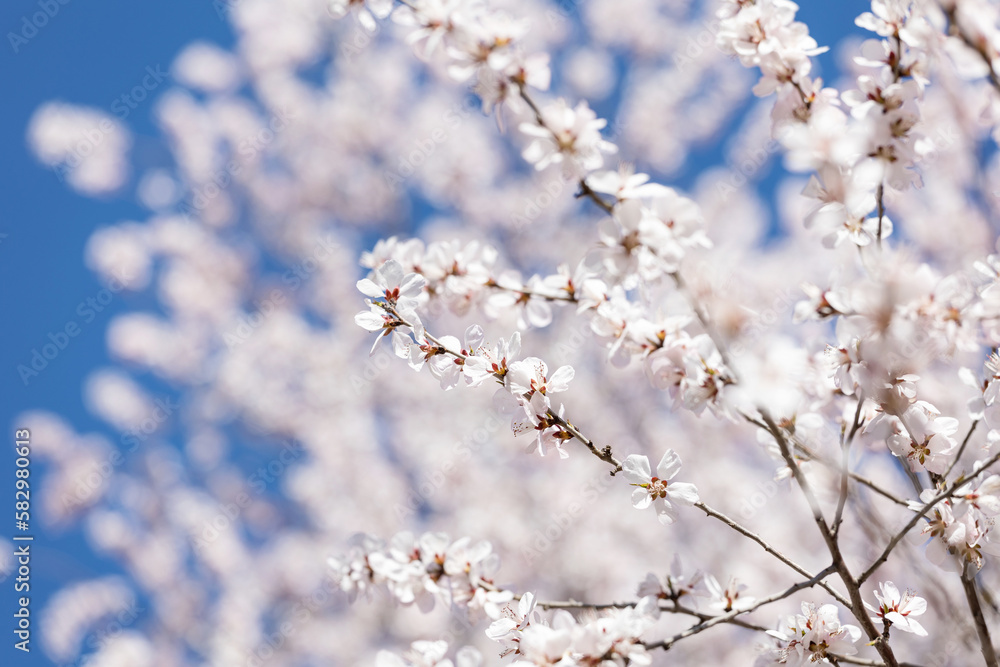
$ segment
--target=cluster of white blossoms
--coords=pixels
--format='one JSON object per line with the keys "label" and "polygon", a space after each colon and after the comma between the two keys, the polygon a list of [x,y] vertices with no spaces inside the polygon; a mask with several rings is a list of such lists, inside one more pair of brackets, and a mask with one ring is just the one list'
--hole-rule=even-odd
{"label": "cluster of white blossoms", "polygon": [[659,619],[660,612],[656,599],[651,597],[640,600],[634,607],[614,609],[595,619],[581,621],[565,610],[557,610],[550,621],[533,618],[530,604],[512,613],[513,619],[501,618],[494,622],[486,633],[505,646],[504,655],[515,654],[514,667],[593,665],[604,667],[624,667],[628,665],[649,665],[653,660],[641,640],[642,635]]}
{"label": "cluster of white blossoms", "polygon": [[[517,358],[522,340],[517,332],[493,345],[484,344],[484,332],[478,324],[469,326],[462,341],[452,336],[433,336],[426,331],[415,308],[424,295],[425,279],[416,273],[405,273],[396,259],[389,259],[372,272],[372,277],[357,281],[358,290],[367,296],[369,309],[356,314],[356,324],[378,334],[375,345],[391,332],[393,351],[417,372],[426,366],[446,391],[464,382],[469,386],[479,386],[491,379],[501,385],[494,394],[494,404],[500,413],[511,419],[511,429],[515,435],[534,431],[535,437],[527,449],[543,456],[554,450],[561,459],[570,456],[562,445],[573,438],[584,439],[566,419],[564,404],[553,402],[553,396],[566,391],[575,374],[571,366],[561,366],[551,371],[544,361],[536,357]],[[633,504],[638,510],[654,506],[661,524],[669,524],[677,520],[677,506],[690,506],[700,501],[694,484],[671,481],[681,469],[680,457],[671,449],[661,459],[653,476],[647,456],[629,455],[620,466],[607,452],[603,458],[622,470],[634,489]],[[676,380],[680,384],[686,379],[682,376]]]}
{"label": "cluster of white blossoms", "polygon": [[[110,610],[106,587],[63,586],[81,604],[67,606],[54,594],[39,615],[41,647],[53,661],[148,667],[185,664],[343,664],[388,667],[478,667],[486,661],[464,642],[522,664],[603,667],[634,663],[753,664],[757,638],[806,601],[816,604],[779,626],[764,659],[779,663],[896,665],[929,647],[922,664],[982,664],[998,586],[996,517],[1000,511],[1000,357],[981,363],[1000,343],[1000,256],[995,255],[1000,183],[1000,4],[991,0],[872,0],[856,23],[875,39],[830,42],[838,58],[816,79],[817,45],[788,0],[589,0],[583,4],[549,0],[245,0],[225,4],[235,42],[231,51],[196,43],[175,60],[161,99],[148,101],[169,159],[128,165],[125,120],[68,106],[41,106],[27,132],[37,158],[82,193],[135,195],[149,215],[96,229],[86,248],[87,263],[113,285],[89,311],[121,370],[89,379],[84,393],[102,432],[79,432],[54,414],[24,416],[45,476],[38,502],[47,523],[83,529],[97,557],[116,560],[131,590],[156,609],[92,652]],[[378,593],[396,603],[346,606],[328,596],[327,550],[358,532],[388,536],[410,529],[386,543],[364,535],[330,565],[349,598]],[[469,615],[468,637],[445,644],[439,623],[447,610]],[[506,423],[543,459],[510,451]],[[662,572],[677,551],[701,570]],[[499,555],[517,588],[494,583]],[[424,374],[397,378],[393,354]],[[928,599],[895,589],[887,580],[909,583]],[[825,3],[848,26],[847,3]],[[24,366],[24,383],[52,382]],[[659,184],[683,177],[685,192]],[[353,261],[365,248],[363,281]],[[807,300],[789,313],[804,282]]]}
{"label": "cluster of white blossoms", "polygon": [[[958,487],[951,498],[943,499],[933,505],[922,533],[933,538],[927,543],[926,556],[931,562],[946,570],[961,572],[968,563],[978,569],[984,566],[984,555],[1000,556],[1000,539],[995,532],[996,518],[1000,513],[1000,475],[979,475],[974,479]],[[920,501],[911,501],[910,508],[919,511],[939,495],[940,489],[925,489],[920,495]]]}
{"label": "cluster of white blossoms", "polygon": [[882,38],[865,41],[855,62],[868,71],[857,78],[857,89],[841,93],[810,77],[811,57],[825,51],[809,36],[807,26],[794,20],[798,6],[788,0],[728,0],[718,14],[722,20],[716,40],[721,49],[737,55],[746,67],[758,67],[763,75],[753,92],[761,96],[777,92],[779,98],[772,113],[773,135],[787,151],[786,166],[795,171],[815,172],[802,194],[816,202],[805,223],[822,231],[824,244],[831,248],[847,240],[863,248],[892,234],[892,222],[885,216],[884,198],[921,183],[914,166],[933,147],[912,129],[921,121],[918,104],[927,81],[928,59],[944,38],[941,32],[944,16],[934,3],[893,0],[878,1],[855,22]]}
{"label": "cluster of white blossoms", "polygon": [[471,647],[464,647],[456,653],[454,661],[446,657],[449,651],[448,643],[444,641],[426,641],[420,640],[412,643],[410,650],[401,656],[385,650],[379,652],[376,657],[375,667],[479,667],[482,663],[482,656],[477,650]]}
{"label": "cluster of white blossoms", "polygon": [[[660,618],[659,596],[650,595],[642,598],[635,605],[612,609],[590,620],[579,620],[565,610],[556,611],[551,620],[543,619],[536,609],[536,597],[530,592],[516,597],[512,591],[497,588],[491,579],[500,565],[488,542],[472,543],[468,537],[451,542],[445,534],[427,533],[417,539],[411,533],[400,533],[387,545],[371,535],[358,535],[349,553],[342,557],[332,557],[328,560],[335,580],[352,602],[360,595],[370,597],[375,589],[386,590],[399,605],[415,604],[424,612],[431,611],[437,599],[466,613],[487,615],[492,621],[485,634],[502,646],[501,656],[513,655],[518,666],[599,665],[606,667],[652,664],[641,637]],[[448,643],[423,641],[414,643],[409,651],[401,657],[385,650],[378,655],[376,667],[478,667],[481,657],[470,647],[459,651],[454,662],[447,658]]]}
{"label": "cluster of white blossoms", "polygon": [[831,655],[850,656],[857,653],[856,642],[863,636],[860,628],[847,624],[841,624],[837,607],[831,604],[823,605],[817,608],[813,603],[803,602],[800,614],[788,616],[785,622],[775,631],[767,632],[780,641],[779,646],[762,654],[756,664],[761,667],[765,665],[778,664],[800,667],[809,664],[829,662]]}
{"label": "cluster of white blossoms", "polygon": [[[415,309],[438,301],[460,316],[475,306],[490,319],[512,316],[520,328],[549,326],[553,319],[552,306],[574,305],[578,313],[588,317],[591,331],[607,345],[609,360],[617,366],[626,366],[634,359],[640,359],[652,386],[669,391],[678,404],[699,414],[708,406],[713,412],[723,412],[722,390],[734,380],[710,336],[691,329],[695,318],[685,306],[665,314],[649,300],[637,298],[626,288],[641,276],[648,286],[652,264],[642,259],[655,257],[652,248],[674,248],[664,252],[678,260],[686,244],[707,244],[691,202],[665,187],[660,202],[672,201],[673,215],[660,203],[655,215],[632,199],[620,199],[614,211],[625,210],[643,219],[637,230],[624,235],[609,233],[593,254],[583,259],[573,272],[561,265],[554,275],[525,278],[517,271],[497,269],[498,253],[493,247],[474,241],[463,246],[456,241],[425,244],[418,239],[401,241],[395,237],[380,241],[362,259],[362,265],[372,269],[371,277],[359,284],[359,289],[368,297],[395,300],[397,288],[411,328],[388,316],[379,304],[370,304],[370,312],[360,316],[357,323],[370,331],[415,333],[413,343],[397,336],[396,352],[418,369],[425,360],[446,389],[455,385],[463,372],[470,384],[479,384],[485,379],[479,359],[487,358],[491,365],[517,353],[506,348],[518,338],[491,350],[482,347],[481,330],[471,328],[464,346],[449,338],[453,348],[474,359],[472,367],[464,367],[454,359],[433,359],[445,351],[424,339]],[[663,258],[657,256],[659,278],[672,272]],[[658,235],[659,241],[642,238],[645,234]],[[697,231],[674,234],[672,229]],[[651,231],[653,225],[663,233]]]}
{"label": "cluster of white blossoms", "polygon": [[[598,617],[587,620],[578,619],[565,610],[556,611],[550,619],[544,619],[536,610],[536,602],[532,593],[524,593],[516,603],[511,603],[494,613],[494,619],[485,634],[501,646],[500,657],[513,656],[512,667],[574,667],[588,665],[599,667],[624,667],[628,665],[649,665],[653,660],[641,640],[642,635],[656,622],[661,614],[654,597],[643,598],[635,606],[613,609]],[[447,658],[448,646],[444,641],[430,642],[416,642],[402,657],[385,650],[377,656],[376,667],[480,667],[481,655],[469,646],[458,651],[453,662]]]}
{"label": "cluster of white blossoms", "polygon": [[437,599],[451,606],[458,606],[471,611],[479,611],[485,607],[501,605],[513,598],[511,593],[496,590],[492,579],[499,567],[499,559],[487,541],[473,542],[468,536],[452,542],[444,533],[426,533],[417,538],[410,532],[397,533],[387,545],[376,537],[363,534],[356,535],[349,551],[344,557],[332,557],[327,560],[335,580],[352,601],[359,596],[370,597],[376,589],[386,590],[396,602],[404,606],[416,604],[422,611],[432,610]]}
{"label": "cluster of white blossoms", "polygon": [[583,101],[574,107],[562,99],[538,107],[527,94],[525,85],[544,91],[549,83],[547,56],[522,57],[517,45],[525,26],[476,2],[407,2],[393,14],[399,22],[416,27],[408,41],[427,44],[420,54],[444,56],[454,78],[462,82],[474,74],[478,82],[475,88],[487,109],[503,101],[528,118],[519,128],[531,139],[522,156],[539,170],[559,164],[565,178],[573,179],[609,216],[601,225],[599,246],[577,262],[575,269],[561,265],[553,275],[526,278],[514,270],[496,271],[498,252],[487,244],[448,242],[425,245],[419,240],[384,239],[362,258],[362,264],[376,271],[387,260],[394,259],[407,271],[425,277],[427,297],[441,298],[451,310],[462,315],[474,303],[491,319],[514,311],[520,328],[548,326],[552,321],[552,305],[574,304],[591,318],[591,330],[606,343],[612,363],[626,366],[633,358],[642,360],[653,386],[670,391],[677,403],[698,413],[708,407],[714,412],[724,412],[720,393],[733,379],[710,339],[691,325],[694,318],[686,304],[664,313],[659,295],[650,293],[650,285],[670,290],[682,262],[691,252],[711,247],[698,206],[692,200],[625,165],[616,170],[597,171],[605,164],[603,156],[618,150],[600,135],[606,124]]}
{"label": "cluster of white blossoms", "polygon": [[503,386],[495,392],[494,401],[500,411],[510,419],[515,435],[534,430],[537,438],[529,448],[544,456],[550,448],[555,448],[564,459],[567,455],[560,444],[573,437],[562,420],[563,406],[552,402],[553,395],[567,390],[575,372],[571,366],[562,366],[550,372],[546,363],[535,357],[515,359],[520,350],[520,335],[516,333],[492,346],[485,345],[483,330],[477,324],[468,327],[463,342],[451,336],[436,337],[427,333],[413,308],[424,281],[414,273],[404,274],[396,260],[389,260],[373,273],[373,278],[359,281],[358,288],[369,297],[369,310],[360,312],[355,319],[357,324],[370,331],[379,331],[377,341],[391,332],[394,353],[419,372],[425,365],[446,390],[456,387],[463,379],[468,386],[479,386],[491,378]]}
{"label": "cluster of white blossoms", "polygon": [[[436,598],[463,612],[487,616],[492,620],[484,635],[501,645],[500,657],[513,656],[515,666],[572,667],[587,665],[614,667],[652,664],[643,636],[665,611],[697,616],[698,598],[711,598],[710,608],[721,614],[751,608],[755,599],[739,595],[744,588],[732,582],[723,590],[714,577],[698,571],[685,575],[677,556],[665,581],[650,573],[638,588],[639,599],[634,603],[613,606],[598,614],[588,613],[579,618],[561,608],[545,619],[535,595],[529,591],[519,595],[496,587],[485,572],[494,573],[499,563],[487,542],[471,543],[468,537],[452,543],[444,534],[426,533],[417,540],[411,533],[400,533],[387,545],[371,535],[356,535],[351,551],[343,557],[329,559],[335,581],[353,603],[360,596],[370,598],[374,589],[385,589],[400,605],[416,604],[424,613],[432,609]],[[458,650],[454,661],[446,657],[450,649],[445,641],[417,641],[401,656],[385,650],[378,654],[375,667],[480,667],[481,655],[469,646]],[[904,614],[921,614],[908,599],[892,608]],[[669,602],[671,607],[660,607],[660,601]],[[894,604],[887,597],[885,605]]]}
{"label": "cluster of white blossoms", "polygon": [[[919,104],[928,80],[929,59],[940,47],[943,14],[920,3],[878,2],[856,22],[880,36],[862,45],[856,89],[841,94],[810,77],[811,57],[824,52],[794,18],[798,6],[785,0],[733,0],[721,8],[717,44],[763,74],[754,91],[762,96],[777,92],[771,131],[785,149],[789,169],[815,172],[802,194],[818,201],[806,215],[806,225],[819,227],[829,248],[846,241],[879,252],[861,280],[827,289],[806,285],[808,300],[796,306],[796,320],[836,320],[837,344],[813,356],[813,368],[830,373],[802,391],[813,398],[809,408],[763,429],[757,436],[783,465],[778,478],[819,474],[818,454],[805,447],[832,412],[853,408],[854,417],[842,416],[841,435],[881,444],[913,475],[926,472],[931,484],[910,507],[928,515],[929,559],[942,566],[948,553],[981,567],[993,523],[995,476],[957,489],[931,509],[926,505],[946,488],[960,452],[959,420],[945,415],[919,392],[920,373],[938,356],[975,350],[990,289],[979,289],[959,275],[945,276],[881,244],[893,231],[885,210],[887,197],[921,183],[914,167],[922,157]],[[427,364],[444,389],[493,379],[501,385],[494,404],[511,419],[514,432],[537,431],[531,450],[568,455],[562,445],[577,437],[601,458],[618,466],[633,487],[633,505],[640,510],[653,505],[662,524],[674,523],[680,507],[701,503],[695,485],[674,481],[681,459],[669,449],[654,472],[646,456],[631,455],[619,464],[607,449],[601,453],[566,420],[564,405],[552,403],[551,395],[565,391],[575,372],[568,366],[552,370],[539,358],[518,359],[520,335],[486,347],[482,327],[470,325],[463,340],[428,335],[416,312],[438,301],[460,316],[475,306],[489,318],[515,317],[520,328],[549,326],[554,305],[573,305],[607,347],[609,362],[622,367],[639,358],[652,385],[670,392],[676,404],[700,415],[706,407],[720,416],[746,416],[744,396],[725,401],[726,387],[740,384],[705,313],[696,304],[678,307],[669,300],[684,294],[681,270],[691,252],[711,248],[697,204],[626,165],[615,171],[597,171],[614,148],[599,135],[605,124],[583,102],[574,108],[563,100],[538,107],[526,93],[524,82],[503,74],[508,47],[519,34],[510,21],[486,22],[494,30],[479,38],[479,60],[455,46],[447,52],[454,61],[468,60],[481,78],[508,76],[506,93],[516,90],[534,117],[519,126],[532,139],[522,156],[540,170],[557,164],[604,213],[597,246],[575,265],[561,265],[554,275],[525,278],[515,270],[498,271],[499,251],[480,243],[381,240],[361,261],[373,272],[358,288],[373,299],[357,322],[371,331],[393,332],[394,351],[417,369]],[[775,635],[782,643],[761,659],[794,664],[821,662],[856,653],[862,629],[839,622],[837,606],[805,604]],[[568,613],[546,625],[535,622],[532,598],[522,597],[518,611],[495,623],[489,634],[531,664],[563,664],[579,642],[593,642]],[[918,600],[886,583],[879,595],[879,620],[918,635],[923,628],[909,617],[923,612]],[[423,26],[416,40],[449,26],[439,38],[466,44],[460,2],[447,20],[429,18],[421,4],[407,8],[407,20]],[[734,578],[724,589],[713,577],[698,578],[717,611],[731,613],[756,608]],[[669,576],[665,588],[654,576],[639,589],[650,596],[619,618],[628,627],[647,599],[680,599]],[[987,381],[979,415],[994,420],[995,391]],[[748,413],[767,415],[750,402]]]}

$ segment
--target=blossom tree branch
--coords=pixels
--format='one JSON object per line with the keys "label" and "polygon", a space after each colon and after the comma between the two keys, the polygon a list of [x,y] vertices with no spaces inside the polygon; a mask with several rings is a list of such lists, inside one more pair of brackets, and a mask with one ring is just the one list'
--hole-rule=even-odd
{"label": "blossom tree branch", "polygon": [[969,606],[980,643],[983,656],[988,667],[999,667],[998,658],[979,598],[973,564],[966,561],[961,574],[962,586]]}
{"label": "blossom tree branch", "polygon": [[[879,556],[858,578],[858,583],[864,583],[881,565],[887,561],[893,550],[912,528],[941,501],[952,497],[957,489],[967,482],[966,478],[960,477],[946,489],[935,496],[921,507],[900,531],[896,533]],[[1000,460],[1000,452],[985,461],[979,471],[986,471]]]}
{"label": "blossom tree branch", "polygon": [[777,601],[782,600],[801,590],[813,587],[836,570],[835,565],[830,565],[810,579],[795,584],[781,592],[757,601],[750,607],[734,610],[724,615],[714,617],[662,641],[647,643],[646,648],[661,648],[668,649],[681,640],[709,629],[721,623],[729,622],[739,616],[750,612]]}
{"label": "blossom tree branch", "polygon": [[813,514],[814,520],[834,561],[833,566],[840,576],[848,590],[851,603],[850,608],[855,617],[888,667],[898,667],[898,663],[886,637],[876,629],[869,616],[860,593],[860,582],[854,578],[843,557],[837,540],[823,516],[822,511],[808,481],[793,458],[790,446],[782,431],[766,410],[761,413],[762,419],[778,443],[781,453],[807,500]]}

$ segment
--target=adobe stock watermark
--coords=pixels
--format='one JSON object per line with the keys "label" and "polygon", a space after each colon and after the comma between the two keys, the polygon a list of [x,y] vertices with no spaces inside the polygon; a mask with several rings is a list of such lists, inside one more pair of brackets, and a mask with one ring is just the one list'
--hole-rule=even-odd
{"label": "adobe stock watermark", "polygon": [[533,565],[535,561],[562,539],[579,518],[585,514],[587,508],[595,504],[608,489],[619,480],[606,473],[586,482],[573,495],[578,499],[570,501],[562,510],[550,514],[548,522],[544,526],[533,533],[528,544],[522,547],[521,555],[527,565]]}
{"label": "adobe stock watermark", "polygon": [[110,455],[85,474],[78,477],[72,491],[63,495],[62,504],[64,508],[75,509],[89,505],[94,496],[106,486],[117,469],[124,464],[128,456],[133,453],[156,432],[181,406],[170,397],[161,397],[154,400],[152,409],[141,421],[130,426],[128,430],[121,433],[120,440],[125,450],[117,449],[113,450]]}
{"label": "adobe stock watermark", "polygon": [[560,171],[543,186],[543,191],[534,196],[525,199],[523,209],[510,213],[510,226],[517,234],[536,222],[543,212],[557,200],[556,198],[563,194],[568,189],[572,190],[579,184],[576,180],[567,176],[564,172]]}
{"label": "adobe stock watermark", "polygon": [[76,319],[71,319],[54,331],[48,331],[47,341],[40,346],[32,348],[27,361],[16,366],[16,370],[24,386],[28,386],[33,379],[37,377],[66,350],[73,340],[82,333],[83,327],[91,323],[112,303],[115,295],[127,287],[133,277],[120,270],[112,276],[108,286],[101,289],[96,294],[81,301],[75,310],[83,325]]}
{"label": "adobe stock watermark", "polygon": [[445,484],[450,474],[459,469],[486,445],[496,433],[502,430],[510,420],[492,409],[482,425],[465,435],[463,439],[453,444],[446,458],[435,466],[434,470],[424,475],[411,491],[403,503],[396,503],[393,510],[400,521],[418,512]]}
{"label": "adobe stock watermark", "polygon": [[442,115],[440,122],[424,137],[412,141],[412,148],[397,158],[393,169],[383,170],[383,179],[390,192],[397,194],[403,189],[406,181],[432,156],[436,153],[439,147],[451,139],[453,131],[469,118],[473,109],[478,109],[478,103],[468,98],[461,103],[452,104]]}
{"label": "adobe stock watermark", "polygon": [[771,139],[764,146],[748,152],[739,161],[738,165],[733,165],[728,169],[729,173],[728,177],[716,183],[716,192],[722,202],[726,202],[733,194],[746,185],[769,163],[772,156],[781,151],[781,145],[777,140]]}
{"label": "adobe stock watermark", "polygon": [[209,180],[193,190],[189,201],[180,206],[180,213],[186,216],[197,218],[199,213],[207,207],[209,203],[230,187],[243,170],[246,164],[267,148],[296,118],[297,114],[287,109],[283,108],[269,118],[267,124],[251,135],[243,137],[235,147],[235,153],[241,159],[231,158],[223,167],[213,171]]}
{"label": "adobe stock watermark", "polygon": [[[110,111],[120,120],[124,120],[162,84],[169,77],[169,73],[162,71],[160,64],[145,66],[145,73],[137,84],[114,99],[109,106]],[[83,132],[83,136],[73,147],[69,155],[53,168],[60,181],[64,182],[70,173],[74,170],[100,146],[117,128],[109,118],[102,118],[95,126]]]}
{"label": "adobe stock watermark", "polygon": [[576,13],[580,0],[556,0],[555,7],[547,10],[545,16],[550,28],[555,28],[571,20],[574,13]]}
{"label": "adobe stock watermark", "polygon": [[132,600],[130,604],[123,608],[99,628],[91,632],[85,643],[85,648],[91,651],[70,664],[59,665],[61,667],[90,667],[97,664],[93,658],[116,640],[145,613],[146,609],[138,604],[136,600]]}
{"label": "adobe stock watermark", "polygon": [[40,10],[21,17],[21,23],[17,32],[9,31],[7,37],[13,51],[16,54],[45,28],[54,17],[58,15],[62,7],[69,4],[70,0],[38,0],[37,5]]}
{"label": "adobe stock watermark", "polygon": [[265,465],[260,467],[247,478],[240,492],[229,502],[219,503],[216,513],[202,522],[202,529],[200,535],[191,536],[192,546],[195,552],[200,554],[224,532],[230,528],[248,507],[286,472],[288,468],[303,455],[303,444],[293,441],[288,441],[278,455]]}
{"label": "adobe stock watermark", "polygon": [[736,358],[743,356],[746,352],[749,344],[759,339],[766,334],[777,324],[782,320],[791,321],[789,315],[794,309],[795,304],[804,297],[789,289],[782,289],[765,307],[761,308],[748,320],[741,325],[739,333],[740,338],[730,346],[730,354]]}
{"label": "adobe stock watermark", "polygon": [[[232,329],[223,334],[223,340],[229,349],[233,349],[244,342],[268,320],[288,299],[288,294],[276,288],[269,291],[264,297],[253,302],[253,308],[245,315],[238,319]],[[309,254],[291,267],[282,275],[282,281],[287,287],[288,293],[293,293],[300,289],[319,269],[321,265],[336,255],[336,250],[339,246],[330,233],[316,242]]]}
{"label": "adobe stock watermark", "polygon": [[340,591],[339,585],[328,577],[317,589],[308,595],[299,597],[284,616],[284,618],[273,631],[266,634],[263,641],[256,646],[247,658],[244,664],[248,667],[261,667],[277,654],[290,638],[296,634],[302,625],[323,609],[336,593]]}
{"label": "adobe stock watermark", "polygon": [[[679,48],[673,52],[674,66],[678,71],[682,71],[696,62],[708,49],[718,49],[716,39],[721,27],[721,19],[713,16],[708,19],[704,19],[698,24],[701,29],[690,35],[684,45],[683,51]],[[695,24],[688,24],[693,28]]]}

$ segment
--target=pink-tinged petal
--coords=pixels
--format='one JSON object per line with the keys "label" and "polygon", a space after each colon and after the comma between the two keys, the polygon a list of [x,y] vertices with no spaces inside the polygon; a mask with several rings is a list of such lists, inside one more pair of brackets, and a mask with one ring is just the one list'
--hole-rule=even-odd
{"label": "pink-tinged petal", "polygon": [[371,280],[366,278],[358,281],[357,284],[357,289],[365,295],[371,298],[381,298],[385,296],[385,290],[381,287]]}
{"label": "pink-tinged petal", "polygon": [[640,510],[649,507],[652,501],[650,496],[647,490],[642,488],[634,488],[632,495],[632,503],[635,508]]}
{"label": "pink-tinged petal", "polygon": [[530,613],[534,610],[536,602],[535,597],[532,592],[526,592],[521,598],[519,602],[518,609],[520,615],[522,619],[526,619]]}
{"label": "pink-tinged petal", "polygon": [[403,359],[410,359],[410,349],[412,345],[412,341],[410,337],[397,330],[392,333],[392,347],[396,356]]}
{"label": "pink-tinged petal", "polygon": [[555,371],[547,383],[547,391],[550,393],[556,393],[568,390],[569,382],[575,377],[575,371],[572,366],[565,365]]}
{"label": "pink-tinged petal", "polygon": [[657,476],[666,480],[672,479],[679,471],[681,467],[681,459],[673,449],[669,449],[661,459],[657,466]]}
{"label": "pink-tinged petal", "polygon": [[695,485],[690,483],[683,483],[680,482],[668,484],[667,493],[670,500],[679,504],[691,506],[700,501],[700,499]]}
{"label": "pink-tinged petal", "polygon": [[640,455],[629,455],[623,463],[623,467],[622,471],[626,478],[630,483],[643,484],[649,483],[651,479],[651,474],[650,465],[647,457]]}

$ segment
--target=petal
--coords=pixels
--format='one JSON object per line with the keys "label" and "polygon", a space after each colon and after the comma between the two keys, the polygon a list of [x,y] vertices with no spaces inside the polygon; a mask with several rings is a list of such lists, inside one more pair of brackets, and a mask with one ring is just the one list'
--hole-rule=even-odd
{"label": "petal", "polygon": [[900,595],[898,589],[892,581],[886,581],[880,584],[880,587],[882,591],[882,600],[888,604],[891,607],[897,606],[900,600]]}
{"label": "petal", "polygon": [[690,483],[670,483],[667,488],[668,497],[673,501],[679,504],[690,505],[697,503],[700,499],[695,485]]}
{"label": "petal", "polygon": [[374,18],[370,12],[366,9],[362,8],[357,13],[358,20],[368,33],[374,33],[378,27]]}
{"label": "petal", "polygon": [[654,505],[656,508],[659,522],[663,525],[670,525],[676,521],[678,517],[676,510],[672,505],[661,498],[654,501]]}
{"label": "petal", "polygon": [[402,268],[398,261],[390,259],[376,272],[382,279],[387,288],[392,289],[399,287],[403,280],[404,276]]}
{"label": "petal", "polygon": [[647,490],[643,488],[634,488],[632,495],[632,504],[637,509],[644,509],[650,506],[651,502],[651,498]]}
{"label": "petal", "polygon": [[629,482],[643,484],[649,483],[651,479],[651,474],[650,465],[647,457],[640,455],[629,455],[623,463],[623,472]]}
{"label": "petal", "polygon": [[411,273],[404,277],[400,286],[400,292],[401,296],[412,298],[419,297],[426,283],[426,279],[421,274]]}
{"label": "petal", "polygon": [[368,278],[360,280],[356,283],[357,289],[365,295],[372,298],[381,298],[385,296],[385,290]]}
{"label": "petal", "polygon": [[382,339],[387,335],[389,329],[383,329],[379,335],[376,338],[370,350],[370,356],[373,356],[377,347]]}
{"label": "petal", "polygon": [[505,636],[511,632],[517,625],[511,618],[501,618],[494,621],[486,630],[486,635],[491,639],[496,640]]}
{"label": "petal", "polygon": [[667,480],[672,479],[679,471],[681,467],[681,459],[673,449],[669,449],[663,456],[657,466],[657,476]]}
{"label": "petal", "polygon": [[554,393],[565,391],[568,389],[569,382],[575,377],[575,371],[572,366],[565,365],[558,368],[549,380],[547,384],[547,392]]}
{"label": "petal", "polygon": [[920,597],[914,597],[908,600],[903,611],[909,616],[913,616],[922,615],[927,610],[927,603],[925,599]]}
{"label": "petal", "polygon": [[520,352],[521,340],[520,332],[515,332],[511,337],[507,345],[506,353],[508,357],[512,358],[517,356]]}
{"label": "petal", "polygon": [[355,315],[355,323],[359,326],[371,332],[377,331],[382,329],[385,322],[384,318],[379,314],[369,311],[362,311]]}
{"label": "petal", "polygon": [[465,349],[471,353],[482,345],[484,337],[484,333],[482,327],[477,324],[473,324],[465,331]]}

